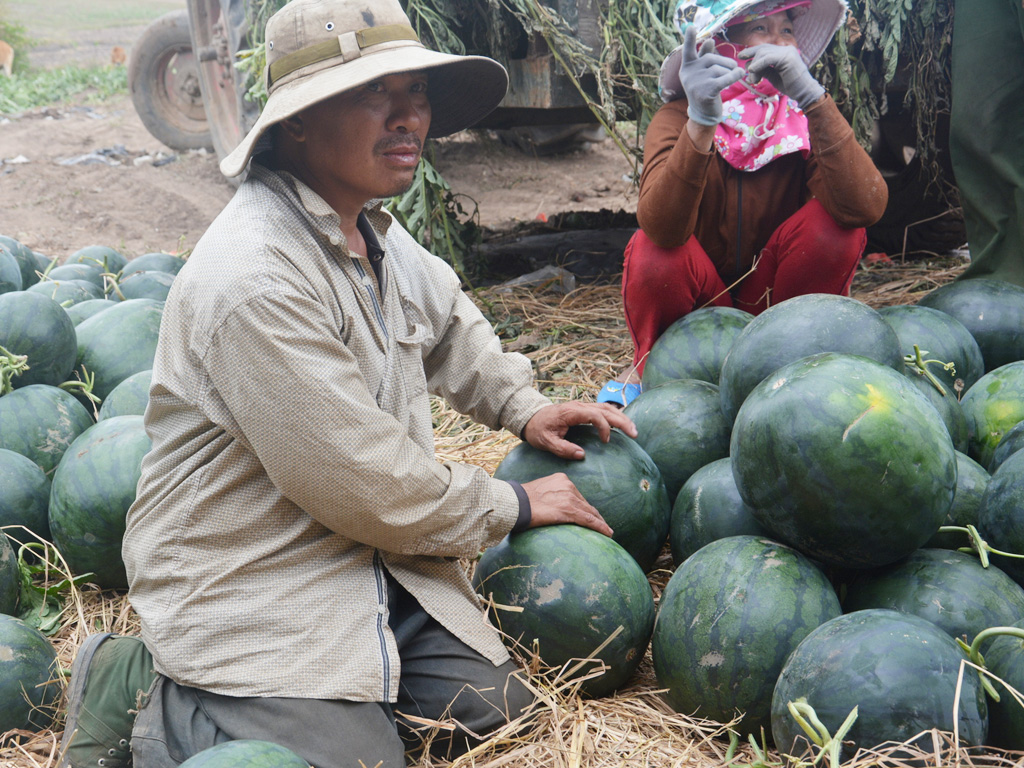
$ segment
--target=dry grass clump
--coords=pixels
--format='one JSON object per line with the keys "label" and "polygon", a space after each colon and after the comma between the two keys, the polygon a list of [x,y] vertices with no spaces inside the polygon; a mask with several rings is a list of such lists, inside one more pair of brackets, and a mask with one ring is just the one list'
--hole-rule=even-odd
{"label": "dry grass clump", "polygon": [[[563,670],[542,669],[539,659],[524,648],[520,655],[538,697],[533,707],[510,725],[453,762],[426,757],[419,764],[425,768],[634,768],[708,768],[727,765],[768,768],[788,762],[776,752],[748,743],[729,743],[728,726],[675,713],[661,697],[648,654],[629,686],[610,697],[590,701],[579,695],[579,680],[567,682]],[[491,288],[476,292],[477,301],[502,335],[506,348],[522,352],[532,360],[541,389],[555,399],[593,399],[603,383],[630,364],[632,351],[623,318],[618,281],[612,284],[583,286],[569,295],[519,288],[506,292]],[[102,592],[88,585],[72,591],[65,602],[62,629],[52,638],[62,667],[69,672],[76,650],[87,635],[97,631],[138,634],[139,623],[124,594]],[[964,267],[955,259],[928,263],[874,263],[859,270],[853,285],[853,296],[873,306],[913,303],[930,290],[953,279]],[[518,439],[505,432],[495,432],[467,420],[439,400],[433,404],[438,458],[475,464],[492,471]],[[934,732],[929,750],[900,750],[895,746],[858,753],[844,768],[875,766],[1024,766],[1024,755],[972,754],[949,735]],[[10,733],[0,752],[2,768],[48,768],[55,767],[62,723],[58,718],[55,731]],[[671,559],[666,550],[649,577],[656,600],[671,575]],[[828,762],[816,749],[791,761],[806,766]],[[444,723],[424,723],[424,740],[446,727]]]}

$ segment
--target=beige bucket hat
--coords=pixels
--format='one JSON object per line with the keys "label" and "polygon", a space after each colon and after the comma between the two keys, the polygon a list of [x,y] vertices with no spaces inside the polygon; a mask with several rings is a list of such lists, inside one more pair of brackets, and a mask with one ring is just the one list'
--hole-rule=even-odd
{"label": "beige bucket hat", "polygon": [[292,0],[268,20],[265,32],[267,63],[264,75],[269,97],[256,123],[237,147],[220,162],[221,173],[230,178],[243,173],[257,144],[269,127],[319,102],[389,74],[429,70],[428,94],[433,113],[428,138],[442,137],[470,127],[492,111],[505,96],[509,77],[500,63],[483,56],[461,56],[432,51],[421,44],[398,0]]}

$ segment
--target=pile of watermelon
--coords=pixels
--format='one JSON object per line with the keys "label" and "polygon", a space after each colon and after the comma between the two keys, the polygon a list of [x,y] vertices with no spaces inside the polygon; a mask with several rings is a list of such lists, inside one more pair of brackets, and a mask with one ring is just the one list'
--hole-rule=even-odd
{"label": "pile of watermelon", "polygon": [[11,652],[0,654],[0,734],[12,729],[42,730],[49,726],[61,690],[53,647],[43,632],[57,629],[41,621],[41,603],[27,600],[31,567],[38,564],[38,547],[51,542],[73,575],[107,589],[122,589],[128,586],[120,550],[127,510],[134,500],[143,455],[151,446],[142,424],[164,300],[184,258],[164,253],[148,253],[130,260],[109,246],[89,246],[69,255],[61,265],[9,237],[0,236],[0,484],[0,526],[6,535],[0,535],[0,647]]}
{"label": "pile of watermelon", "polygon": [[[1024,750],[1024,708],[992,675],[1024,691],[1024,561],[1011,555],[1024,552],[1024,307],[1024,288],[977,278],[942,286],[916,304],[876,310],[849,297],[815,294],[788,299],[757,316],[715,306],[697,311],[675,323],[654,346],[645,367],[643,393],[625,408],[640,431],[635,443],[619,435],[602,445],[591,427],[578,427],[568,436],[586,447],[586,459],[569,463],[518,444],[498,468],[495,477],[524,481],[555,471],[565,471],[616,532],[612,540],[573,526],[530,529],[481,554],[473,577],[511,645],[535,653],[567,679],[578,675],[584,695],[607,695],[629,681],[648,645],[657,681],[674,710],[731,724],[733,732],[798,756],[815,744],[845,758],[890,743],[930,746],[932,729],[956,733],[961,744]],[[674,567],[657,603],[642,582],[667,541]]]}

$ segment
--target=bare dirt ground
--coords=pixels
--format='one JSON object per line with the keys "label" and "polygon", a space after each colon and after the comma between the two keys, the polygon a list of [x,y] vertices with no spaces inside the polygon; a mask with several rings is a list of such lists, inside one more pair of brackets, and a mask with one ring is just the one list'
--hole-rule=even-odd
{"label": "bare dirt ground", "polygon": [[[178,251],[191,248],[234,193],[234,187],[220,175],[215,155],[201,151],[175,152],[151,136],[140,121],[127,95],[93,104],[85,98],[20,114],[0,115],[0,232],[46,255],[63,257],[82,247],[97,244],[113,246],[130,256],[152,251]],[[481,225],[489,230],[507,230],[515,225],[571,211],[635,212],[635,188],[631,181],[632,164],[611,140],[583,145],[567,153],[543,158],[503,144],[491,131],[469,131],[438,143],[437,167],[470,210],[475,200]],[[67,45],[49,45],[30,51],[34,66],[101,63],[115,45],[129,49],[141,27],[117,27]]]}

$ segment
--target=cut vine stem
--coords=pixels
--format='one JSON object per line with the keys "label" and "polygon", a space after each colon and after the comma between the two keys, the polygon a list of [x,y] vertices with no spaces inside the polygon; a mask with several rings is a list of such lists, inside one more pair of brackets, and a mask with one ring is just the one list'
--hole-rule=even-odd
{"label": "cut vine stem", "polygon": [[970,546],[958,548],[959,551],[969,554],[977,554],[983,567],[987,568],[990,564],[988,553],[992,553],[1011,558],[1024,559],[1024,555],[1002,551],[994,548],[985,541],[976,527],[972,523],[965,526],[941,526],[937,531],[944,533],[961,532],[967,534],[971,542]]}
{"label": "cut vine stem", "polygon": [[946,396],[948,393],[946,389],[928,368],[928,364],[936,364],[941,366],[944,370],[948,371],[955,376],[955,364],[952,362],[945,362],[938,360],[927,360],[922,357],[929,352],[921,350],[917,344],[913,345],[914,354],[909,354],[904,357],[904,363],[915,373],[923,376],[939,391],[942,396]]}
{"label": "cut vine stem", "polygon": [[854,707],[834,735],[830,734],[826,726],[821,722],[813,708],[803,696],[794,701],[787,703],[787,707],[791,715],[814,744],[820,748],[818,755],[812,760],[812,765],[816,765],[823,755],[827,754],[831,768],[838,768],[841,764],[841,754],[842,742],[858,717],[858,706]]}
{"label": "cut vine stem", "polygon": [[989,679],[987,674],[983,674],[981,670],[986,668],[984,658],[980,650],[982,644],[989,638],[999,636],[1011,636],[1024,640],[1024,629],[1010,626],[997,626],[986,628],[978,633],[971,644],[967,645],[962,639],[956,638],[958,644],[967,654],[971,662],[979,668],[979,677],[984,689],[994,701],[999,702],[1000,696]]}

